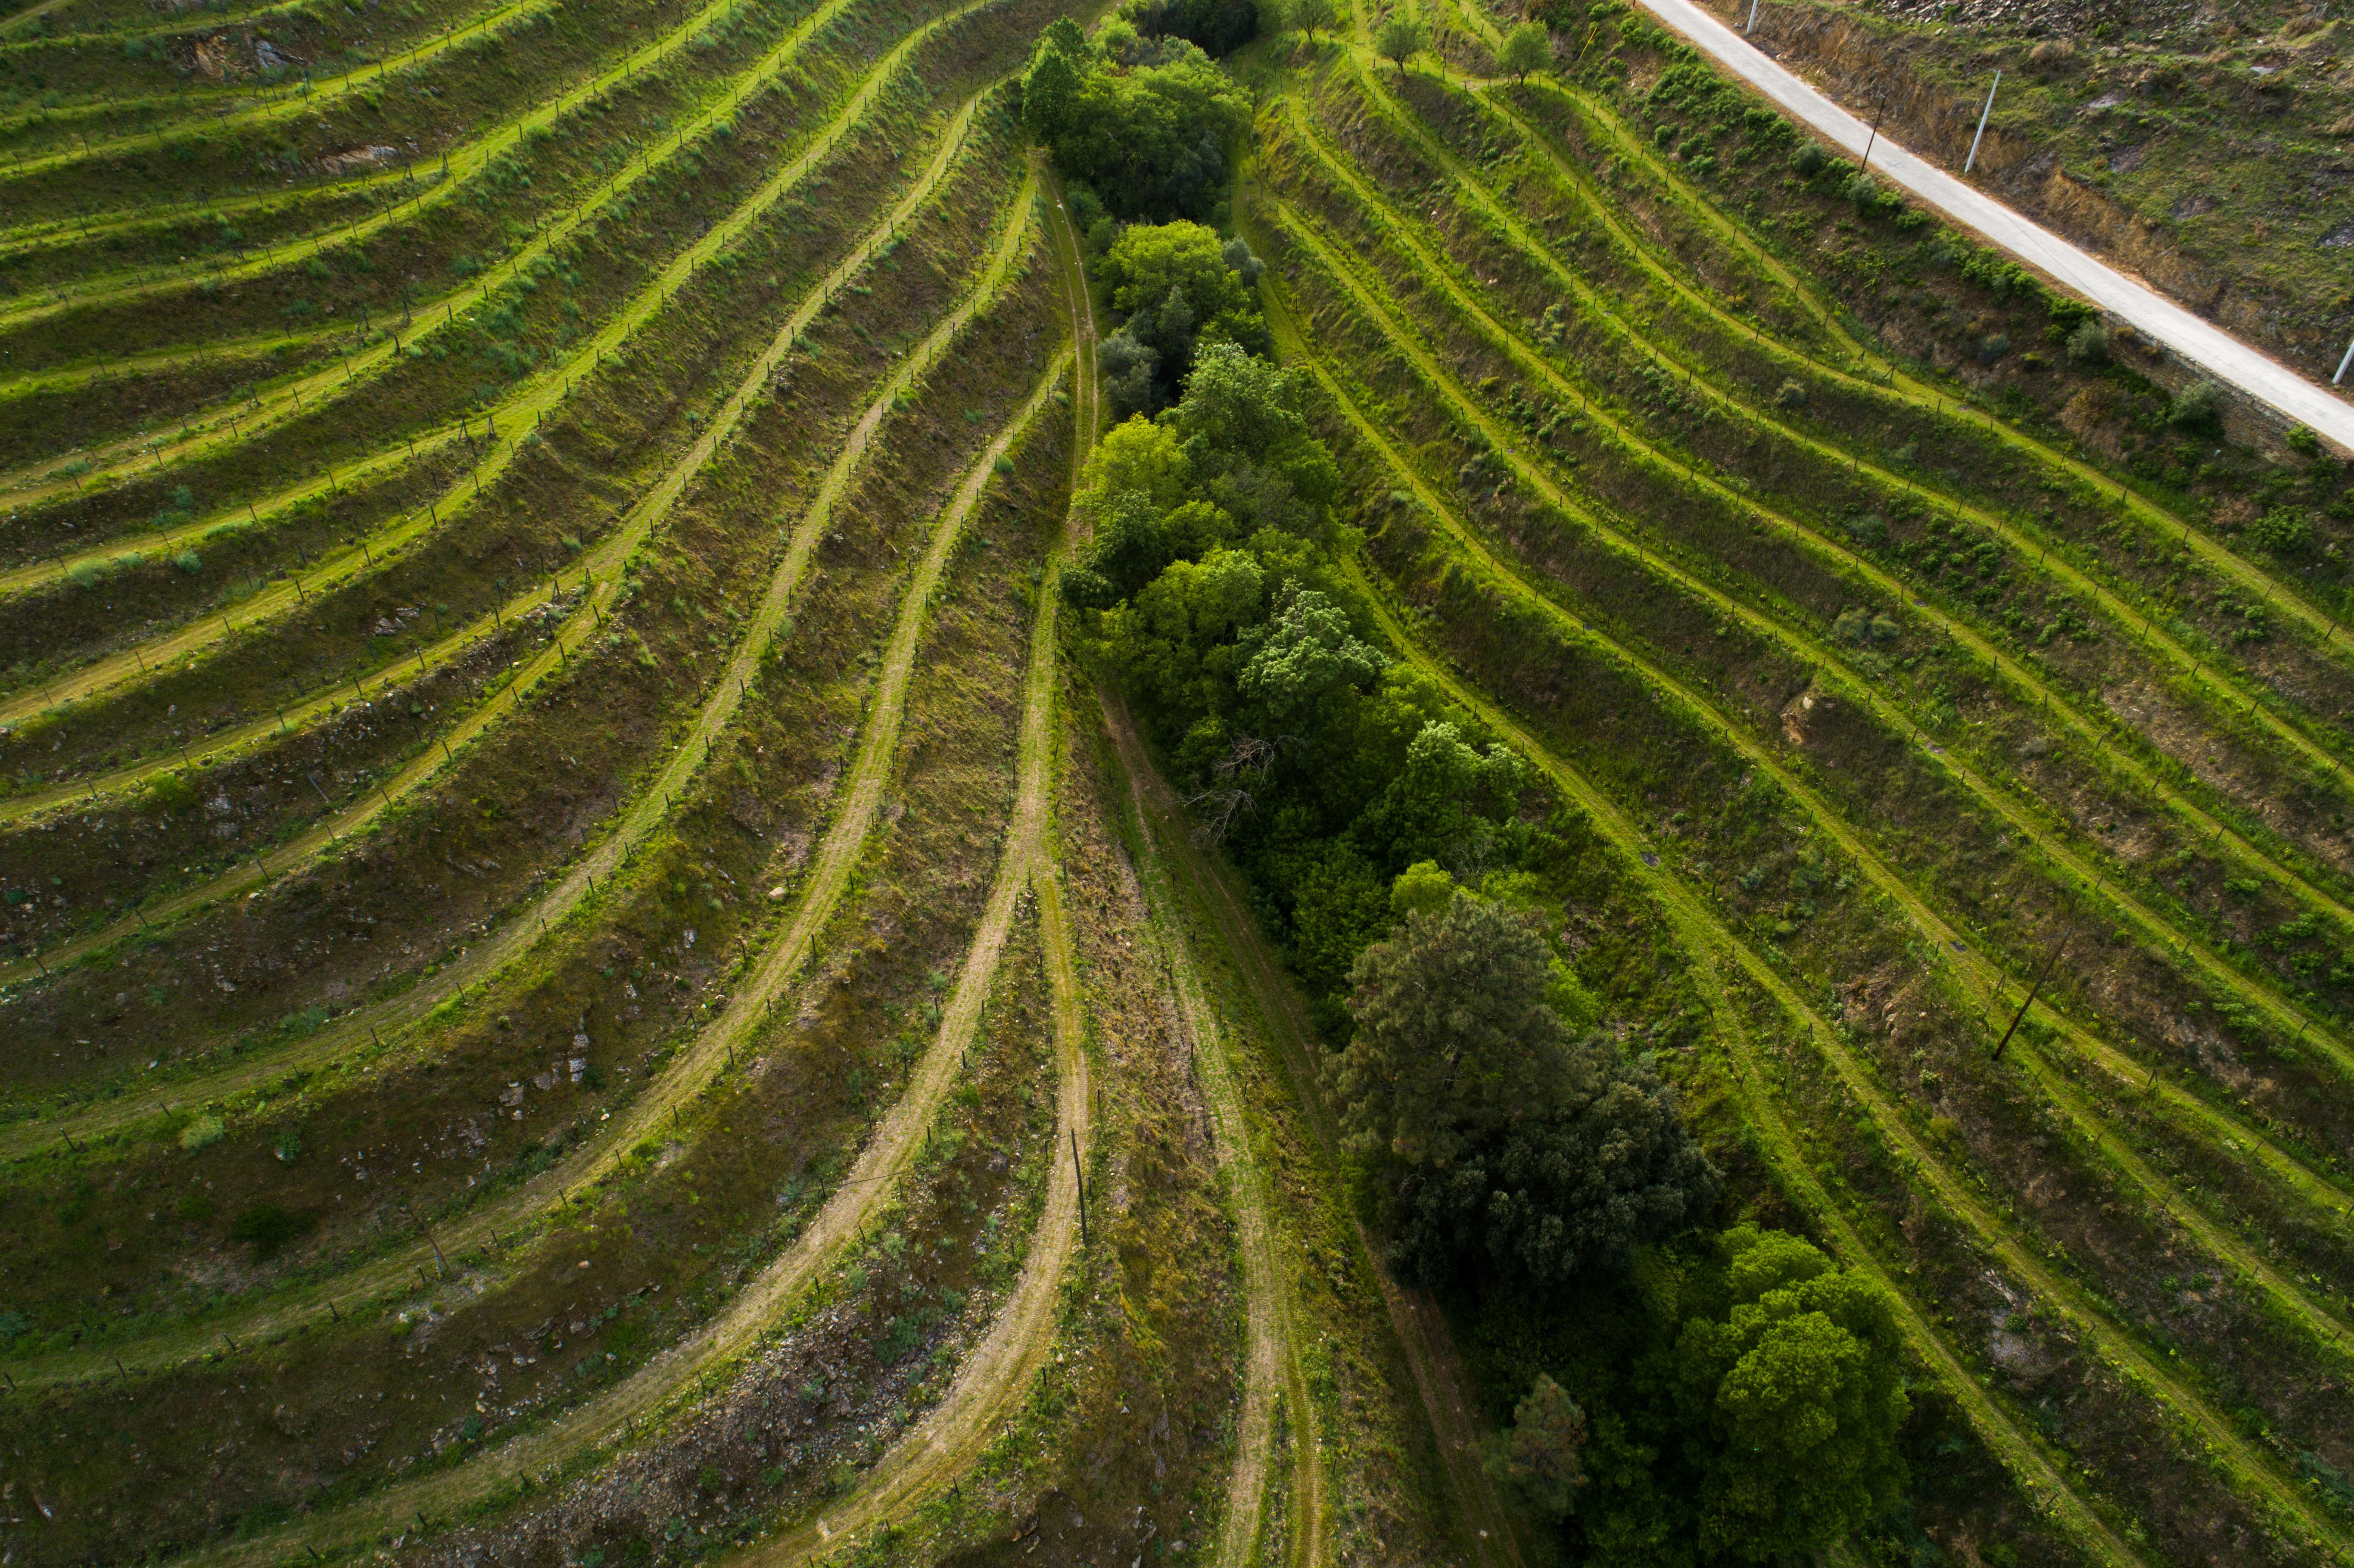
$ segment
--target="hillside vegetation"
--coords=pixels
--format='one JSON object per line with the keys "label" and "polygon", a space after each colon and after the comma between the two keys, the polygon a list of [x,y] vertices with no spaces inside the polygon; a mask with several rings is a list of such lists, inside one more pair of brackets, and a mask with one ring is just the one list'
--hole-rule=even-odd
{"label": "hillside vegetation", "polygon": [[1861,178],[1614,0],[1569,16],[1306,0],[726,0],[654,6],[40,3],[0,22],[0,1555],[12,1563],[1627,1564],[2354,1561],[2354,870],[2348,473],[2302,431],[2273,453],[2094,314]]}

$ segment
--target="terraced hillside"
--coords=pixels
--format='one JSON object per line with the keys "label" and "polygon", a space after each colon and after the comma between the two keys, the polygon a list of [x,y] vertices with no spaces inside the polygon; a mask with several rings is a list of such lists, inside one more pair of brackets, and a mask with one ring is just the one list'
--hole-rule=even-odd
{"label": "terraced hillside", "polygon": [[2328,452],[2239,448],[2068,300],[1867,188],[1616,6],[1547,41],[1460,0],[1377,12],[1015,0],[175,5],[48,0],[1,19],[0,338],[0,1551],[8,1562],[1551,1563],[1812,1556],[1982,1563],[2354,1561],[2354,899],[2342,469]]}

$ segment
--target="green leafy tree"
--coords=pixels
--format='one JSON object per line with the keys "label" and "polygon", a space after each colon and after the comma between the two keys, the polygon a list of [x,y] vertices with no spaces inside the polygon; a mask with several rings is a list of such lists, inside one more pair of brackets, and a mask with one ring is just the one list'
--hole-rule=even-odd
{"label": "green leafy tree", "polygon": [[2111,337],[2105,324],[2096,317],[2087,315],[2065,339],[2065,351],[2071,362],[2088,366],[2097,366],[2108,363],[2111,348]]}
{"label": "green leafy tree", "polygon": [[1392,59],[1402,74],[1405,61],[1429,47],[1429,34],[1426,26],[1417,18],[1394,12],[1382,23],[1375,35],[1375,47],[1378,57]]}
{"label": "green leafy tree", "polygon": [[1292,27],[1307,33],[1313,38],[1334,26],[1337,19],[1337,10],[1333,0],[1290,0],[1287,9],[1287,18]]}
{"label": "green leafy tree", "polygon": [[1538,1511],[1551,1518],[1560,1519],[1574,1510],[1575,1491],[1587,1481],[1580,1462],[1588,1437],[1585,1413],[1553,1377],[1539,1372],[1526,1396],[1515,1407],[1512,1425],[1503,1439],[1500,1468]]}
{"label": "green leafy tree", "polygon": [[1196,223],[1182,220],[1157,225],[1137,225],[1126,230],[1103,259],[1098,272],[1110,290],[1112,307],[1125,314],[1156,306],[1173,290],[1183,291],[1196,313],[1204,319],[1253,304],[1248,286],[1226,260],[1224,244],[1215,230]]}
{"label": "green leafy tree", "polygon": [[1034,53],[1033,60],[1022,81],[1023,126],[1034,141],[1051,146],[1068,128],[1073,103],[1079,94],[1090,60],[1082,37],[1076,54],[1050,31]]}
{"label": "green leafy tree", "polygon": [[1721,1181],[1682,1120],[1673,1093],[1648,1068],[1626,1059],[1607,1034],[1589,1033],[1568,1049],[1557,1103],[1549,1113],[1515,1121],[1499,1135],[1478,1140],[1445,1170],[1410,1174],[1399,1183],[1393,1203],[1391,1260],[1402,1274],[1435,1287],[1483,1279],[1543,1289],[1562,1287],[1593,1272],[1621,1273],[1638,1245],[1663,1239],[1705,1221],[1717,1201]]}
{"label": "green leafy tree", "polygon": [[2168,418],[2173,424],[2191,430],[2211,431],[2220,429],[2224,400],[2221,387],[2211,380],[2201,379],[2187,385],[2179,391],[2171,403]]}
{"label": "green leafy tree", "polygon": [[1320,705],[1342,690],[1363,687],[1378,678],[1387,661],[1352,633],[1346,615],[1322,593],[1287,583],[1279,605],[1266,625],[1247,632],[1239,644],[1246,656],[1236,681],[1242,696],[1281,728],[1312,722]]}
{"label": "green leafy tree", "polygon": [[1219,711],[1231,705],[1236,652],[1231,640],[1237,628],[1258,620],[1264,610],[1264,574],[1257,560],[1245,551],[1212,550],[1201,561],[1175,560],[1107,623],[1106,630],[1119,651],[1119,663],[1132,685],[1162,708],[1187,712]]}
{"label": "green leafy tree", "polygon": [[2250,531],[2255,542],[2264,549],[2279,556],[2294,556],[2303,555],[2312,545],[2314,530],[2310,515],[2301,509],[2289,506],[2277,506],[2267,512]]}
{"label": "green leafy tree", "polygon": [[1452,876],[1434,861],[1422,861],[1409,866],[1394,880],[1390,895],[1390,907],[1394,917],[1401,921],[1413,913],[1436,914],[1444,910],[1454,895],[1455,885]]}
{"label": "green leafy tree", "polygon": [[1310,538],[1321,536],[1328,508],[1342,491],[1341,478],[1329,450],[1310,432],[1303,407],[1305,372],[1277,366],[1236,343],[1205,343],[1199,348],[1181,401],[1165,416],[1189,451],[1196,453],[1196,471],[1206,498],[1225,511],[1244,538],[1267,527]]}
{"label": "green leafy tree", "polygon": [[1506,36],[1497,55],[1500,69],[1523,82],[1529,74],[1548,69],[1553,63],[1551,36],[1543,23],[1532,20],[1517,25]]}
{"label": "green leafy tree", "polygon": [[1108,430],[1087,461],[1076,503],[1091,512],[1103,508],[1112,498],[1126,493],[1140,493],[1160,511],[1171,511],[1184,501],[1190,475],[1188,459],[1172,429],[1143,418],[1131,418]]}
{"label": "green leafy tree", "polygon": [[1381,938],[1391,924],[1387,897],[1375,869],[1343,840],[1327,840],[1317,853],[1305,857],[1294,878],[1289,955],[1312,997],[1329,997],[1344,990],[1356,956],[1371,942]]}
{"label": "green leafy tree", "polygon": [[1224,56],[1259,36],[1280,30],[1280,7],[1267,0],[1133,0],[1122,9],[1140,33],[1153,38],[1172,37],[1189,41],[1213,57]]}
{"label": "green leafy tree", "polygon": [[1302,403],[1305,372],[1280,366],[1230,344],[1205,347],[1180,404],[1169,420],[1182,440],[1197,438],[1214,450],[1259,460],[1310,440]]}
{"label": "green leafy tree", "polygon": [[1527,781],[1526,768],[1510,748],[1492,743],[1483,754],[1462,741],[1455,724],[1441,721],[1426,723],[1408,746],[1404,766],[1352,831],[1368,853],[1392,865],[1431,858],[1448,863],[1453,871],[1474,876],[1495,856],[1498,822],[1511,816]]}
{"label": "green leafy tree", "polygon": [[1253,285],[1261,265],[1240,240],[1222,242],[1214,230],[1187,220],[1160,225],[1133,225],[1119,235],[1100,262],[1099,272],[1110,289],[1113,306],[1128,318],[1099,348],[1099,358],[1118,407],[1146,412],[1167,402],[1173,387],[1187,381],[1199,344],[1233,344],[1252,351],[1265,349],[1268,342]]}
{"label": "green leafy tree", "polygon": [[1570,1040],[1565,1026],[1545,1005],[1550,955],[1544,938],[1518,913],[1458,891],[1441,913],[1411,912],[1395,938],[1367,947],[1353,967],[1349,1008],[1357,1026],[1346,1048],[1327,1065],[1350,1150],[1405,1170],[1448,1167],[1483,1139],[1519,1118],[1546,1114],[1563,1090]]}
{"label": "green leafy tree", "polygon": [[1686,1324],[1677,1348],[1679,1394],[1703,1470],[1699,1543],[1704,1554],[1750,1562],[1816,1552],[1882,1515],[1896,1502],[1905,1477],[1897,1440],[1910,1408],[1903,1386],[1902,1340],[1883,1295],[1868,1281],[1841,1270],[1802,1239],[1744,1225],[1720,1238],[1728,1263],[1726,1310]]}

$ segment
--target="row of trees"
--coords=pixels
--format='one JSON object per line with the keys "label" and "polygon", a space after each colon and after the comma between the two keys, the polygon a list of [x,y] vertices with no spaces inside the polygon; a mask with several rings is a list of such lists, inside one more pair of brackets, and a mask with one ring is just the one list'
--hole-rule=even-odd
{"label": "row of trees", "polygon": [[[1259,0],[1259,28],[1265,32],[1299,31],[1314,38],[1341,25],[1345,16],[1336,0]],[[1551,32],[1542,22],[1525,21],[1508,30],[1496,53],[1497,69],[1518,80],[1553,64]],[[1392,61],[1402,70],[1406,61],[1432,48],[1432,32],[1419,17],[1397,8],[1374,27],[1373,42],[1376,56]]]}

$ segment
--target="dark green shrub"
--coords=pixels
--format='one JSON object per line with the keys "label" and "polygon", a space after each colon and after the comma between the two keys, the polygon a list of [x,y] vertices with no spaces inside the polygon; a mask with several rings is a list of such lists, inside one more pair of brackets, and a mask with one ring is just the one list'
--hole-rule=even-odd
{"label": "dark green shrub", "polygon": [[2088,318],[2080,323],[2065,339],[2065,350],[2070,360],[2081,366],[2094,366],[2107,364],[2110,352],[2110,334],[2105,325],[2096,318]]}
{"label": "dark green shrub", "polygon": [[2258,546],[2273,554],[2286,556],[2301,555],[2310,547],[2313,536],[2313,524],[2309,514],[2300,509],[2284,506],[2268,511],[2250,530],[2251,536]]}
{"label": "dark green shrub", "polygon": [[256,1258],[265,1259],[275,1256],[289,1244],[317,1228],[318,1217],[315,1213],[288,1210],[275,1203],[264,1202],[242,1210],[232,1222],[229,1234],[231,1241],[254,1246]]}
{"label": "dark green shrub", "polygon": [[2214,381],[2202,379],[2187,385],[2176,395],[2169,410],[2169,422],[2182,429],[2205,431],[2220,427],[2223,400],[2222,389]]}

